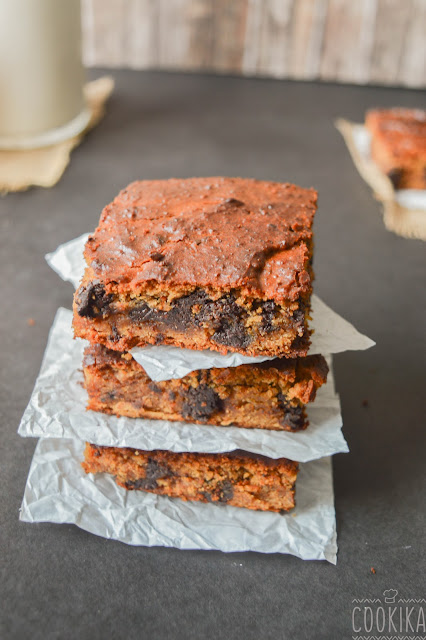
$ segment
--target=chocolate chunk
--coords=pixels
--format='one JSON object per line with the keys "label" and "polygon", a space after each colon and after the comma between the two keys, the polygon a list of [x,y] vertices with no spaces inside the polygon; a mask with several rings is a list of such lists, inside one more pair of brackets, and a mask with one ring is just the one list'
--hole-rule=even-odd
{"label": "chocolate chunk", "polygon": [[244,348],[250,343],[250,338],[246,331],[243,319],[245,312],[243,308],[236,304],[235,299],[232,295],[228,295],[221,298],[215,301],[211,301],[204,305],[197,316],[197,324],[204,324],[216,330],[211,337],[216,343],[228,346]]}
{"label": "chocolate chunk", "polygon": [[110,336],[109,335],[109,340],[112,342],[118,342],[121,338],[121,336],[116,326],[114,325],[113,325],[111,330],[112,332]]}
{"label": "chocolate chunk", "polygon": [[293,431],[301,430],[304,426],[304,418],[302,410],[300,407],[292,407],[284,412],[284,415],[281,421],[282,425],[287,425]]}
{"label": "chocolate chunk", "polygon": [[205,301],[197,317],[197,322],[200,326],[204,324],[218,331],[220,330],[225,316],[230,319],[233,316],[239,319],[242,309],[236,305],[235,300],[232,296],[226,296],[214,301],[210,300]]}
{"label": "chocolate chunk", "polygon": [[229,480],[224,481],[218,485],[219,493],[219,502],[224,503],[229,502],[232,498],[234,493],[233,486]]}
{"label": "chocolate chunk", "polygon": [[245,314],[245,310],[237,305],[233,296],[225,296],[213,302],[203,290],[197,290],[192,293],[177,300],[169,311],[163,311],[151,308],[144,302],[139,303],[129,313],[129,318],[136,323],[143,323],[148,322],[166,326],[176,331],[184,331],[195,326],[205,326],[215,331],[211,338],[219,344],[244,348],[249,344],[250,338],[245,329],[243,318]]}
{"label": "chocolate chunk", "polygon": [[154,252],[150,254],[150,258],[154,261],[158,261],[157,262],[164,260],[165,256],[162,253],[158,252]]}
{"label": "chocolate chunk", "polygon": [[240,200],[233,198],[228,198],[224,200],[224,204],[229,204],[235,206],[244,206],[244,202],[243,202]]}
{"label": "chocolate chunk", "polygon": [[158,385],[153,382],[151,382],[148,384],[148,388],[153,392],[158,394],[161,393],[161,389]]}
{"label": "chocolate chunk", "polygon": [[183,331],[194,326],[197,322],[197,314],[193,312],[193,307],[198,305],[202,308],[208,299],[207,293],[197,290],[192,293],[177,300],[176,301],[171,309],[163,320],[167,326],[177,331]]}
{"label": "chocolate chunk", "polygon": [[184,396],[184,400],[182,406],[182,416],[186,419],[191,420],[200,420],[200,421],[208,419],[214,412],[222,410],[223,406],[222,398],[210,387],[206,384],[202,384],[197,387],[190,387]]}
{"label": "chocolate chunk", "polygon": [[295,431],[299,430],[304,427],[304,419],[303,410],[302,406],[298,405],[295,406],[290,404],[286,397],[281,393],[281,392],[277,394],[278,406],[284,412],[280,420],[281,424],[286,426]]}
{"label": "chocolate chunk", "polygon": [[104,287],[99,283],[91,283],[86,287],[82,287],[79,291],[77,297],[77,306],[78,314],[82,317],[93,318],[97,318],[105,315],[108,310],[109,305],[113,299],[113,294],[106,294]]}
{"label": "chocolate chunk", "polygon": [[[207,502],[211,503],[217,501],[221,503],[226,503],[230,501],[234,495],[234,491],[232,483],[228,479],[218,483],[210,489],[201,492],[205,498]],[[218,500],[214,500],[215,497]]]}
{"label": "chocolate chunk", "polygon": [[402,175],[403,173],[401,169],[397,168],[394,168],[387,172],[387,175],[391,182],[394,188],[395,189],[399,189],[401,183]]}
{"label": "chocolate chunk", "polygon": [[275,316],[276,304],[272,301],[265,301],[261,303],[262,313],[262,328],[263,332],[268,333],[274,330],[275,328],[273,324],[273,320]]}
{"label": "chocolate chunk", "polygon": [[115,400],[116,398],[116,392],[112,390],[111,390],[101,397],[101,401],[104,403],[108,403]]}
{"label": "chocolate chunk", "polygon": [[293,314],[292,319],[293,317],[293,322],[298,326],[303,328],[305,324],[305,306],[302,301],[299,305],[299,308],[294,311]]}
{"label": "chocolate chunk", "polygon": [[128,314],[131,321],[135,323],[140,323],[152,321],[156,323],[158,315],[162,313],[150,307],[145,302],[141,302],[136,306],[131,309]]}
{"label": "chocolate chunk", "polygon": [[134,481],[130,481],[126,482],[126,489],[135,489],[154,490],[158,487],[157,479],[171,477],[173,474],[168,466],[159,464],[156,460],[149,458],[145,470],[145,478],[140,478]]}
{"label": "chocolate chunk", "polygon": [[135,323],[150,322],[157,324],[162,324],[175,330],[181,331],[193,326],[195,317],[192,311],[192,307],[197,304],[203,304],[207,298],[206,293],[197,291],[176,300],[170,311],[163,311],[152,308],[142,301],[129,312],[130,319]]}
{"label": "chocolate chunk", "polygon": [[236,319],[227,322],[223,322],[221,329],[212,335],[212,340],[219,344],[236,348],[246,348],[250,342],[250,338],[245,329],[244,325]]}
{"label": "chocolate chunk", "polygon": [[[292,344],[292,349],[295,353],[299,352],[299,355],[301,355],[305,356],[309,345],[309,339],[308,335],[305,334],[301,336],[298,335],[293,341]],[[304,353],[300,353],[300,351],[304,351]]]}

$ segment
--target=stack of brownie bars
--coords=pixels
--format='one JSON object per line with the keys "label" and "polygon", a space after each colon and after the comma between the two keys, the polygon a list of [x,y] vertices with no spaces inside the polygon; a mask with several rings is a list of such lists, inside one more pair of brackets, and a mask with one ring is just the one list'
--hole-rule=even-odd
{"label": "stack of brownie bars", "polygon": [[[307,356],[310,332],[308,326],[313,277],[312,264],[313,244],[312,225],[316,208],[317,192],[292,185],[238,178],[199,178],[134,182],[103,210],[98,227],[85,246],[86,271],[74,299],[74,333],[90,342],[84,353],[83,369],[90,410],[130,417],[214,425],[219,429],[229,427],[296,431],[307,428],[306,404],[314,400],[317,389],[326,381],[328,367],[322,355]],[[287,459],[274,459],[241,451],[210,453],[156,451],[100,446],[96,442],[86,444],[84,468],[87,473],[111,473],[121,487],[151,492],[185,500],[220,503],[252,509],[281,512],[294,508],[298,463]],[[268,361],[194,371],[182,378],[154,383],[131,355],[132,348],[166,344],[179,349],[210,350],[224,354],[233,352],[251,357],[268,356]]]}

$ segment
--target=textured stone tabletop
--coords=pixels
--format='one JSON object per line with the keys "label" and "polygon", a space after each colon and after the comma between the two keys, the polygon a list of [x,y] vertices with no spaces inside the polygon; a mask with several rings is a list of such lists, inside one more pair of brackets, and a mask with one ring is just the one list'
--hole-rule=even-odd
{"label": "textured stone tabletop", "polygon": [[[399,598],[424,598],[425,426],[425,298],[426,244],[403,239],[384,230],[378,205],[357,172],[333,122],[338,115],[360,122],[367,107],[384,105],[422,106],[425,97],[420,92],[191,75],[127,72],[114,72],[117,85],[104,120],[72,154],[71,163],[57,187],[12,194],[0,198],[1,337],[0,400],[1,422],[0,465],[0,638],[22,640],[122,638],[182,639],[239,638],[343,639],[355,636],[362,617],[352,619],[354,599],[382,598],[384,589],[397,589]],[[90,535],[72,525],[20,524],[18,515],[35,441],[17,437],[16,431],[39,369],[51,323],[58,306],[71,306],[72,287],[50,271],[42,256],[60,244],[94,228],[103,206],[124,186],[134,179],[224,174],[287,181],[318,188],[320,199],[316,223],[315,290],[326,302],[378,343],[368,352],[349,352],[335,357],[336,384],[341,397],[345,434],[352,452],[334,458],[334,476],[339,551],[337,567],[324,562],[305,562],[290,556],[189,551],[160,548],[136,548]]]}

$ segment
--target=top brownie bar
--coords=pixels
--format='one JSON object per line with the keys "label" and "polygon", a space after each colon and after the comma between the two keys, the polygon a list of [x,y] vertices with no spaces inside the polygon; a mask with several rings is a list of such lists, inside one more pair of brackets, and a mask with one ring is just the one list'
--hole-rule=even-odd
{"label": "top brownie bar", "polygon": [[74,325],[75,335],[120,351],[150,344],[166,344],[200,350],[208,348],[224,353],[235,351],[248,355],[267,355],[293,357],[306,355],[309,343],[308,318],[312,288],[312,224],[316,208],[317,192],[294,185],[240,178],[214,177],[133,182],[103,210],[98,228],[88,240],[85,248],[86,272],[74,299]]}

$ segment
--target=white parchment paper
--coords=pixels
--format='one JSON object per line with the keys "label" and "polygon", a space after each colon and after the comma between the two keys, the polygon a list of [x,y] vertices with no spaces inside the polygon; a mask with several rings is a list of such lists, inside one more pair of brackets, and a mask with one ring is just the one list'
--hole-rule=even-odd
{"label": "white parchment paper", "polygon": [[75,288],[79,287],[86,265],[83,254],[85,245],[90,234],[86,233],[74,239],[59,246],[54,252],[46,254],[45,258],[49,266],[64,280],[72,283]]}
{"label": "white parchment paper", "polygon": [[330,371],[328,383],[319,390],[315,402],[308,406],[309,427],[304,431],[294,433],[233,427],[221,427],[174,422],[163,420],[148,420],[113,416],[86,410],[87,394],[83,388],[82,355],[86,343],[82,340],[73,340],[71,325],[72,314],[70,310],[59,309],[52,327],[42,365],[29,403],[22,418],[18,433],[25,437],[77,438],[101,445],[140,448],[146,450],[163,449],[172,451],[223,452],[240,449],[274,458],[284,457],[303,462],[340,452],[348,452],[348,447],[341,430],[342,422],[339,399],[335,392],[332,371]]}
{"label": "white parchment paper", "polygon": [[[224,355],[209,350],[197,351],[169,346],[156,345],[142,348],[138,347],[131,350],[131,354],[138,363],[142,365],[152,380],[159,381],[183,377],[192,371],[199,369],[206,369],[216,367],[220,368],[275,359],[267,356],[251,357],[235,353]],[[317,296],[313,295],[311,300],[312,310],[312,325],[315,331],[312,338],[309,354],[334,354],[350,350],[365,350],[376,344],[371,339],[360,333],[347,321],[331,309]]]}
{"label": "white parchment paper", "polygon": [[[131,353],[138,363],[142,365],[152,380],[157,381],[180,378],[195,370],[216,367],[220,368],[235,366],[242,364],[259,362],[274,359],[266,356],[250,357],[235,353],[231,353],[225,356],[211,350],[199,351],[160,345],[132,349]],[[338,353],[349,350],[365,350],[376,344],[372,340],[357,331],[351,324],[336,313],[317,297],[312,295],[312,325],[314,332],[309,354],[329,354]],[[47,262],[64,280],[70,281],[76,288],[80,282],[85,266],[83,255],[83,248],[89,234],[86,234],[61,246],[54,252],[46,255]]]}
{"label": "white parchment paper", "polygon": [[[400,205],[408,209],[417,210],[426,210],[426,190],[404,189],[399,190],[395,190],[395,198]],[[364,160],[371,161],[371,135],[367,128],[363,125],[355,125],[353,128],[353,141],[358,151]]]}
{"label": "white parchment paper", "polygon": [[251,551],[266,553],[288,553],[307,560],[327,560],[336,565],[337,546],[331,459],[325,458],[302,465],[298,476],[296,493],[297,507],[287,515],[254,511],[222,505],[187,502],[137,491],[127,491],[117,486],[112,477],[105,474],[86,475],[81,467],[84,445],[80,441],[61,439],[40,439],[37,445],[28,477],[19,519],[25,522],[42,522],[71,523],[91,533],[133,545],[174,547],[181,549],[212,549],[226,552]]}

